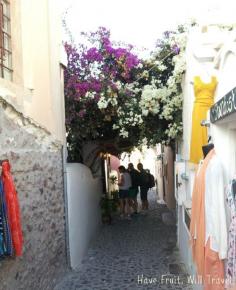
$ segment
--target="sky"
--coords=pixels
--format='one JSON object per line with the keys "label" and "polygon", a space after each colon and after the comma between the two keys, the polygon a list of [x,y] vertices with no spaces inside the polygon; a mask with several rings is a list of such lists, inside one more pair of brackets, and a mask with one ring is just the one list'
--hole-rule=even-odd
{"label": "sky", "polygon": [[196,19],[202,24],[217,22],[222,22],[236,20],[234,13],[236,6],[236,0],[172,0],[67,0],[64,7],[67,11],[66,22],[76,42],[81,41],[80,36],[80,31],[88,31],[95,30],[99,26],[105,26],[111,30],[111,35],[113,40],[126,42],[137,46],[140,48],[145,47],[149,49],[153,48],[156,41],[163,31],[175,28],[178,24],[182,24],[191,19]]}

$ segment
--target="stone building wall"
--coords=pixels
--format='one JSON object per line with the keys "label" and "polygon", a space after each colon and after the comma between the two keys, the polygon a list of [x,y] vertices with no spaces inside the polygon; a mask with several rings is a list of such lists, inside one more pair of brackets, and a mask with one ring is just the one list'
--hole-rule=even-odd
{"label": "stone building wall", "polygon": [[35,289],[40,290],[52,290],[57,278],[66,268],[65,218],[64,204],[63,183],[62,156],[61,151],[62,145],[55,142],[46,130],[34,124],[31,120],[26,118],[12,107],[0,99],[0,159],[8,158],[12,166],[12,172],[17,190],[21,211],[21,217],[24,240],[23,257],[9,258],[0,261],[0,290],[16,290],[20,289],[29,290]]}

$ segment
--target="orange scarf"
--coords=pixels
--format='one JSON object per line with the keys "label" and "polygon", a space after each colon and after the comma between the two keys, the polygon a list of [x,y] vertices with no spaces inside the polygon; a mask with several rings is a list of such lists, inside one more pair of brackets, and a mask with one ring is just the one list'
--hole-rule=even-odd
{"label": "orange scarf", "polygon": [[192,253],[193,259],[197,267],[198,276],[199,275],[205,276],[204,275],[205,243],[205,176],[207,167],[210,161],[215,154],[215,150],[213,148],[207,155],[202,164],[200,170],[196,173],[193,190],[192,199],[191,221],[190,224],[190,242],[192,249]]}
{"label": "orange scarf", "polygon": [[10,164],[8,160],[4,160],[2,164],[2,177],[6,199],[6,203],[8,216],[8,220],[10,228],[15,255],[17,256],[21,256],[22,254],[23,242],[23,237],[21,225],[20,210],[17,194],[13,180],[13,178],[10,171]]}

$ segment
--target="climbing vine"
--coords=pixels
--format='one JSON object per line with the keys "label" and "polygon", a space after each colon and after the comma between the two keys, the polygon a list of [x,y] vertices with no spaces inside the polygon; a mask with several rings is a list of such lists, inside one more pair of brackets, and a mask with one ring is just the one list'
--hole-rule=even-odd
{"label": "climbing vine", "polygon": [[156,49],[147,60],[140,59],[134,52],[133,45],[118,45],[113,43],[110,38],[110,31],[102,27],[95,32],[83,33],[87,45],[81,44],[76,47],[71,44],[65,43],[68,60],[68,64],[65,74],[66,125],[69,156],[69,161],[80,161],[81,149],[86,142],[95,140],[100,143],[104,150],[108,150],[115,154],[130,149],[134,146],[145,144],[154,145],[159,142],[171,143],[181,136],[182,128],[182,97],[181,84],[182,76],[185,70],[185,49],[187,28],[181,26],[175,31],[166,31],[161,39],[157,41]]}

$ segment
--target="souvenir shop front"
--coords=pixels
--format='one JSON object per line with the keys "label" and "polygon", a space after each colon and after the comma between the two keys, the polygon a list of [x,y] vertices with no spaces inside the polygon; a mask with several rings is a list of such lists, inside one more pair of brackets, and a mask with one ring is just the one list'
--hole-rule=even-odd
{"label": "souvenir shop front", "polygon": [[[193,289],[222,289],[236,285],[236,76],[235,72],[236,64],[236,32],[225,29],[221,29],[217,26],[213,25],[202,28],[197,28],[190,33],[187,50],[187,69],[184,84],[184,109],[183,113],[184,133],[183,142],[179,145],[175,168],[175,192],[178,205],[178,244],[182,258],[190,275],[189,282],[193,284]],[[203,281],[205,286],[201,285]]]}

